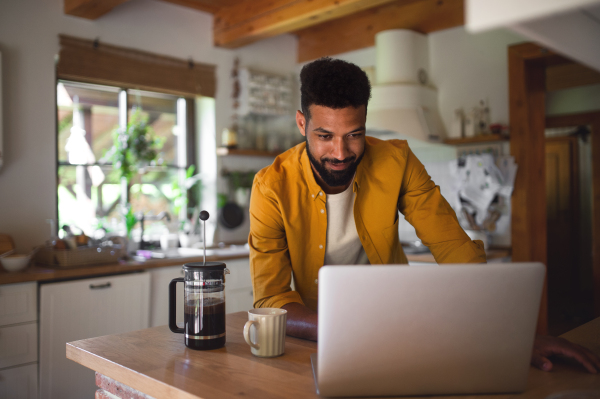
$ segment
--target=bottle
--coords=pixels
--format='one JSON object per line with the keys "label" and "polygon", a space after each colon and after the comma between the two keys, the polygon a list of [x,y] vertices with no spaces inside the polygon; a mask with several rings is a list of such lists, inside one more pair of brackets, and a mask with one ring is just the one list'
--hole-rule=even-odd
{"label": "bottle", "polygon": [[265,121],[263,117],[259,116],[257,116],[256,137],[256,149],[260,151],[265,151],[267,148],[266,136],[265,125]]}

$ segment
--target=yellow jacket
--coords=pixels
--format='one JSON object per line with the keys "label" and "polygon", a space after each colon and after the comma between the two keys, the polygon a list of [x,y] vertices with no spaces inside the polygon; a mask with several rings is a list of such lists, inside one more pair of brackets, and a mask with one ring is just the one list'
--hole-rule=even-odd
{"label": "yellow jacket", "polygon": [[[303,142],[278,156],[271,165],[261,170],[255,177],[251,194],[249,243],[250,249],[250,268],[253,286],[255,307],[281,307],[288,303],[297,302],[317,311],[318,291],[318,272],[324,262],[327,226],[326,195],[315,180]],[[357,231],[370,264],[408,264],[398,237],[398,211],[405,215],[407,221],[415,227],[418,236],[430,250],[438,263],[478,263],[487,262],[481,241],[471,241],[459,224],[454,211],[444,198],[422,165],[403,140],[384,141],[366,136],[365,154],[357,169],[353,184],[355,194],[354,215]],[[292,291],[290,286],[293,273],[296,291]]]}

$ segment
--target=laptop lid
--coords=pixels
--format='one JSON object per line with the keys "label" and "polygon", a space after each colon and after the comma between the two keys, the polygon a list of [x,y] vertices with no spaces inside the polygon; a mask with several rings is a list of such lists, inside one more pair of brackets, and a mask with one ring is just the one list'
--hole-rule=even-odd
{"label": "laptop lid", "polygon": [[322,396],[386,396],[494,393],[523,391],[526,386],[545,272],[545,266],[540,263],[501,263],[430,266],[385,265],[381,266],[324,266],[319,271],[318,356],[317,381]]}

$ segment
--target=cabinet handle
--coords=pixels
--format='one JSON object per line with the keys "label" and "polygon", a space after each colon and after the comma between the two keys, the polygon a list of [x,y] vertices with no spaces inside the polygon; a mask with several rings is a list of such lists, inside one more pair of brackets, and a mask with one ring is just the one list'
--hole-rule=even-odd
{"label": "cabinet handle", "polygon": [[112,283],[108,282],[104,284],[93,285],[95,284],[90,284],[89,288],[92,289],[101,289],[110,288]]}

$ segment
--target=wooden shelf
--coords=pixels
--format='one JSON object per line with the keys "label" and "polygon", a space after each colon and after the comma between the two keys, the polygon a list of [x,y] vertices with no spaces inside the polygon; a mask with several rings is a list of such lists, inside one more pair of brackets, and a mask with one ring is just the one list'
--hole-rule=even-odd
{"label": "wooden shelf", "polygon": [[503,141],[508,141],[509,137],[498,134],[492,134],[488,135],[482,135],[473,137],[465,138],[448,139],[444,140],[444,143],[450,145],[476,144],[481,143]]}
{"label": "wooden shelf", "polygon": [[266,157],[275,157],[281,154],[283,151],[273,152],[256,150],[248,149],[237,149],[235,148],[231,149],[224,147],[218,147],[216,152],[218,156],[228,156],[232,155],[243,156]]}

